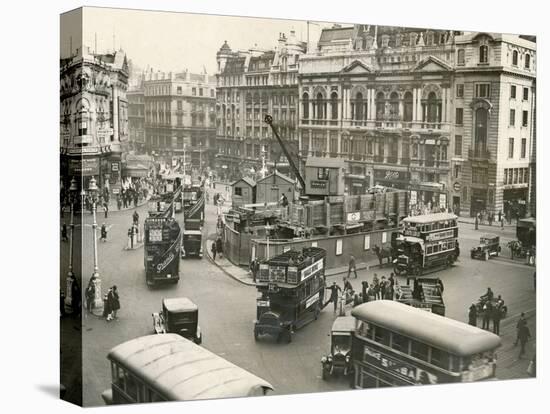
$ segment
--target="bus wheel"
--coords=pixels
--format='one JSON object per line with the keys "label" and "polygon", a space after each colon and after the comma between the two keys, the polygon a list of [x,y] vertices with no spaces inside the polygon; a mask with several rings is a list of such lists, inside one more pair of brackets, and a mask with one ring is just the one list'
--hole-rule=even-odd
{"label": "bus wheel", "polygon": [[314,312],[314,319],[317,320],[320,313],[320,311],[319,306],[316,306],[316,308]]}
{"label": "bus wheel", "polygon": [[291,330],[287,331],[287,339],[286,337],[287,343],[291,343],[292,339],[292,336],[290,331]]}

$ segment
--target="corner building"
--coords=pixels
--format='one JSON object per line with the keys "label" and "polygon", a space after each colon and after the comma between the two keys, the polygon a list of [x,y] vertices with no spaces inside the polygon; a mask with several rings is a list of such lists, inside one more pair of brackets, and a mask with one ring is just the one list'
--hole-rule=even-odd
{"label": "corner building", "polygon": [[215,126],[216,122],[215,105],[215,78],[206,73],[196,74],[186,71],[179,73],[149,72],[145,76],[143,84],[145,111],[145,150],[170,165],[180,160],[185,162],[187,170],[193,170],[201,172],[205,168],[213,166],[215,151]]}
{"label": "corner building", "polygon": [[98,185],[104,193],[108,190],[112,195],[121,187],[121,164],[123,153],[128,151],[128,105],[126,94],[128,83],[128,67],[125,53],[120,50],[112,53],[100,54],[90,52],[89,48],[85,47],[78,50],[75,55],[60,60],[60,141],[62,189],[68,190],[72,177],[77,180],[79,188],[87,189],[90,178],[94,175]]}
{"label": "corner building", "polygon": [[[459,213],[472,215],[480,211],[504,212],[506,200],[516,206],[528,204],[529,160],[533,132],[535,69],[534,43],[517,36],[359,25],[344,27],[336,26],[322,31],[317,47],[299,58],[299,148],[302,156],[340,157],[346,160],[346,189],[349,194],[361,194],[371,185],[380,184],[409,190],[412,207],[434,206],[447,207]],[[512,83],[516,88],[516,98],[510,98]],[[510,128],[510,116],[514,116],[515,124]],[[524,88],[530,89],[524,100]]]}

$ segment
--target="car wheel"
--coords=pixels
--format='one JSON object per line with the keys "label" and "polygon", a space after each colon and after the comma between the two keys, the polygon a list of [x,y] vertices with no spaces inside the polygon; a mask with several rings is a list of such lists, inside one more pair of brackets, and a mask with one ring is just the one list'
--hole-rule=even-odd
{"label": "car wheel", "polygon": [[471,253],[471,259],[474,259],[475,257],[475,255],[472,251]]}

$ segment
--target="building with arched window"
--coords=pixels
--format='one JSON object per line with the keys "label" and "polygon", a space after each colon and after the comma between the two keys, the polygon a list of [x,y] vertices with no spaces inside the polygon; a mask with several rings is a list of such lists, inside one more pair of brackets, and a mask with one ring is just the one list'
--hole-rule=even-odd
{"label": "building with arched window", "polygon": [[261,169],[276,167],[286,174],[290,174],[289,165],[278,144],[274,144],[270,127],[264,121],[264,115],[270,114],[281,138],[291,142],[296,141],[298,112],[306,110],[306,118],[325,119],[328,113],[329,100],[325,94],[309,92],[298,95],[298,59],[305,51],[305,43],[298,40],[292,30],[289,37],[280,32],[277,47],[273,50],[261,50],[255,47],[245,51],[232,51],[226,41],[217,54],[218,71],[217,76],[217,159],[216,163],[218,172],[221,178],[235,180],[247,175],[256,180],[260,179],[267,173]]}
{"label": "building with arched window", "polygon": [[[315,50],[300,57],[299,74],[300,104],[299,145],[301,157],[316,156],[343,158],[346,162],[346,188],[349,193],[356,193],[361,180],[364,189],[376,183],[410,190],[414,204],[447,207],[459,214],[472,215],[482,211],[496,213],[510,209],[524,215],[529,204],[534,206],[533,197],[534,179],[536,54],[533,40],[514,35],[487,33],[467,33],[451,31],[359,25],[323,29]],[[327,109],[317,110],[321,102]]]}
{"label": "building with arched window", "polygon": [[100,54],[91,51],[86,47],[81,47],[72,55],[60,60],[60,142],[62,191],[69,189],[72,178],[76,178],[78,186],[88,187],[89,180],[94,177],[103,195],[116,193],[121,186],[121,165],[123,154],[128,151],[128,102],[126,96],[129,72],[125,53],[121,50],[112,53]]}

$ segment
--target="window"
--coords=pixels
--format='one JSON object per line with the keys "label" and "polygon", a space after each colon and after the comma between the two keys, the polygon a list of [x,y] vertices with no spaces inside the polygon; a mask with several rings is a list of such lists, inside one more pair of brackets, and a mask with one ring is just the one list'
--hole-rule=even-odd
{"label": "window", "polygon": [[463,98],[464,96],[464,84],[457,84],[456,87],[456,97],[459,98]]}
{"label": "window", "polygon": [[517,66],[518,64],[518,52],[515,50],[514,49],[512,56],[512,65]]}
{"label": "window", "polygon": [[342,254],[342,249],[343,241],[342,239],[338,239],[337,241],[336,239],[336,254],[337,256]]}
{"label": "window", "polygon": [[463,125],[463,108],[456,108],[456,112],[455,123],[458,125]]}
{"label": "window", "polygon": [[417,341],[411,341],[411,355],[416,358],[421,360],[428,361],[428,345],[425,344]]}
{"label": "window", "polygon": [[182,110],[182,102],[183,101],[179,100],[177,102],[177,110]]}
{"label": "window", "polygon": [[515,111],[514,109],[510,109],[510,116],[509,125],[511,126],[515,126]]}
{"label": "window", "polygon": [[329,169],[327,168],[318,168],[318,180],[328,180],[329,178]]}
{"label": "window", "polygon": [[183,126],[183,118],[181,114],[177,114],[177,126],[179,127]]}
{"label": "window", "polygon": [[182,88],[183,87],[179,86],[177,88],[177,94],[180,95],[182,94]]}
{"label": "window", "polygon": [[211,97],[215,97],[215,90],[213,89],[210,90],[210,95]]}
{"label": "window", "polygon": [[392,333],[392,348],[403,353],[407,354],[409,351],[409,340],[406,336],[400,335],[396,333]]}
{"label": "window", "polygon": [[365,235],[364,238],[364,250],[369,250],[370,248],[370,235]]}
{"label": "window", "polygon": [[528,100],[529,94],[529,89],[527,88],[523,88],[523,100],[526,101]]}
{"label": "window", "polygon": [[460,175],[461,169],[461,165],[455,165],[454,168],[454,178],[458,178]]}
{"label": "window", "polygon": [[530,56],[531,55],[527,54],[525,56],[524,68],[526,69],[530,69]]}
{"label": "window", "polygon": [[516,87],[515,85],[511,85],[510,90],[510,97],[511,99],[515,99],[516,97]]}
{"label": "window", "polygon": [[490,94],[490,84],[477,84],[474,86],[476,86],[475,90],[476,92],[475,96],[479,98],[489,98]]}
{"label": "window", "polygon": [[203,96],[203,88],[199,88],[199,96]]}
{"label": "window", "polygon": [[304,120],[305,119],[309,119],[309,97],[307,93],[304,93],[302,97],[303,109],[302,111]]}
{"label": "window", "polygon": [[336,92],[333,92],[331,95],[331,119],[335,120],[338,119],[338,96]]}
{"label": "window", "polygon": [[479,49],[479,63],[488,63],[488,46],[486,45],[481,45]]}
{"label": "window", "polygon": [[403,120],[406,122],[412,122],[413,114],[413,94],[409,91],[405,93],[404,98],[404,106],[403,111],[404,109]]}
{"label": "window", "polygon": [[523,127],[527,127],[528,125],[528,111],[526,110],[525,109],[522,113],[522,125]]}
{"label": "window", "polygon": [[374,341],[385,345],[389,345],[390,344],[390,340],[391,332],[387,330],[378,326],[375,326],[374,337]]}
{"label": "window", "polygon": [[448,369],[449,368],[450,356],[447,352],[442,351],[436,348],[431,348],[431,355],[430,362],[434,365],[435,365],[444,369]]}
{"label": "window", "polygon": [[194,86],[192,89],[192,95],[195,96],[196,96],[196,89]]}
{"label": "window", "polygon": [[462,156],[462,136],[460,135],[455,135],[455,156]]}
{"label": "window", "polygon": [[514,156],[514,138],[509,138],[508,158],[513,158]]}
{"label": "window", "polygon": [[521,158],[526,158],[526,138],[522,138],[521,145]]}
{"label": "window", "polygon": [[240,187],[235,187],[235,195],[240,196],[242,196],[242,188]]}
{"label": "window", "polygon": [[465,63],[465,50],[463,49],[459,49],[457,53],[457,61],[458,65],[464,65]]}
{"label": "window", "polygon": [[488,175],[487,170],[486,168],[472,167],[472,183],[481,184],[487,184],[487,179]]}

